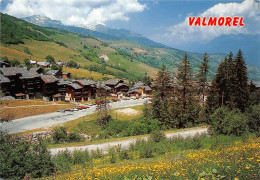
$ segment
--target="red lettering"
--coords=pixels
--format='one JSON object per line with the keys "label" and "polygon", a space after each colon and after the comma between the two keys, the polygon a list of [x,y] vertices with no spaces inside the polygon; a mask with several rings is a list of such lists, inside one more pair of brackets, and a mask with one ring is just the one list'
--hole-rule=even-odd
{"label": "red lettering", "polygon": [[210,17],[208,22],[208,26],[216,26],[217,18],[216,17],[212,18],[214,17]]}
{"label": "red lettering", "polygon": [[241,17],[239,22],[239,26],[244,26],[243,19],[245,18]]}
{"label": "red lettering", "polygon": [[202,26],[207,26],[206,22],[205,24],[206,18],[206,17],[203,17]]}
{"label": "red lettering", "polygon": [[221,26],[223,25],[225,20],[224,17],[220,17],[218,20],[218,25]]}
{"label": "red lettering", "polygon": [[232,18],[230,17],[226,17],[226,19],[225,26],[229,26],[230,27],[231,26]]}
{"label": "red lettering", "polygon": [[195,17],[189,17],[189,26],[193,26],[192,25],[195,19]]}
{"label": "red lettering", "polygon": [[239,17],[233,17],[233,26],[238,26],[238,23]]}
{"label": "red lettering", "polygon": [[196,20],[194,25],[197,26],[197,25],[200,26],[200,17],[198,17],[197,20]]}

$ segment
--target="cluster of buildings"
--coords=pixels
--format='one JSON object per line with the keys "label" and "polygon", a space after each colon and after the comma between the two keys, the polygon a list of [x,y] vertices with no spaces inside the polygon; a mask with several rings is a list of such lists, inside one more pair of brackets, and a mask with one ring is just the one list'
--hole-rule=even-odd
{"label": "cluster of buildings", "polygon": [[110,79],[106,81],[98,82],[91,80],[84,79],[76,80],[70,80],[70,73],[64,73],[58,70],[50,70],[45,73],[42,68],[32,68],[28,71],[26,68],[10,67],[2,66],[0,69],[0,78],[1,96],[10,97],[17,99],[43,99],[47,101],[58,101],[62,100],[73,101],[87,101],[92,99],[96,97],[97,91],[100,87],[106,90],[108,95],[112,96],[116,96],[120,98],[127,96],[133,96],[137,97],[148,95],[152,93],[151,87],[141,82],[136,83],[131,89],[123,80],[115,79]]}

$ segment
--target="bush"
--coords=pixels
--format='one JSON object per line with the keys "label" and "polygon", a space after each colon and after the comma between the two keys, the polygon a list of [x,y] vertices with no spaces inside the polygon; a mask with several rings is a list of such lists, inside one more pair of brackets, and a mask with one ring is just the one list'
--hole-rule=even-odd
{"label": "bush", "polygon": [[67,131],[66,127],[62,126],[61,127],[55,128],[53,134],[52,133],[52,138],[55,143],[65,143],[67,139]]}
{"label": "bush", "polygon": [[119,156],[120,160],[129,159],[130,159],[130,157],[127,151],[128,150],[122,150],[119,154]]}
{"label": "bush", "polygon": [[4,179],[22,179],[27,176],[34,178],[38,178],[49,175],[54,172],[54,165],[51,160],[51,156],[46,146],[40,138],[37,143],[33,144],[17,138],[13,138],[0,132],[0,145],[1,143],[0,150],[0,177]]}
{"label": "bush", "polygon": [[230,111],[227,108],[223,107],[218,109],[210,116],[211,125],[211,129],[214,134],[234,135],[239,136],[240,136],[248,130],[247,120],[245,115],[244,115],[237,109]]}
{"label": "bush", "polygon": [[151,133],[150,138],[155,142],[159,142],[165,139],[166,137],[164,133],[161,131],[158,130],[154,131]]}
{"label": "bush", "polygon": [[91,152],[91,156],[95,159],[102,158],[104,155],[101,149],[97,148],[96,150],[92,150]]}
{"label": "bush", "polygon": [[73,161],[74,161],[71,154],[68,150],[64,150],[66,151],[63,151],[59,153],[53,158],[53,162],[55,165],[57,171],[66,172],[70,170],[72,165],[73,165]]}
{"label": "bush", "polygon": [[253,105],[255,106],[251,106],[247,109],[246,114],[246,115],[248,119],[248,124],[250,131],[255,132],[253,131],[258,131],[260,127],[260,105]]}
{"label": "bush", "polygon": [[139,154],[140,158],[152,158],[154,157],[153,152],[152,146],[149,142],[145,142],[140,146],[139,150]]}
{"label": "bush", "polygon": [[66,127],[62,126],[59,127],[54,129],[54,131],[52,135],[52,139],[54,142],[55,143],[59,143],[74,142],[78,142],[82,140],[81,136],[77,133],[73,132],[69,133],[67,133],[67,131]]}

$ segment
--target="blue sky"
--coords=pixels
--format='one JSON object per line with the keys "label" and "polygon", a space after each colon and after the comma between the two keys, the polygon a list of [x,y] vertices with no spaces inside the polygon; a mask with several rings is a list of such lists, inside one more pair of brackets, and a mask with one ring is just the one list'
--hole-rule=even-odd
{"label": "blue sky", "polygon": [[[41,15],[46,16],[52,19],[59,20],[64,24],[69,25],[90,25],[94,26],[98,24],[103,24],[112,28],[124,28],[143,35],[153,40],[167,45],[173,47],[185,50],[189,50],[191,46],[198,44],[208,43],[224,35],[233,35],[237,34],[250,35],[260,34],[260,5],[259,0],[240,0],[232,1],[224,0],[220,1],[216,0],[0,0],[1,4],[1,11],[16,17],[25,17],[33,15]],[[188,16],[198,16],[232,16],[244,16],[245,27],[189,27],[187,22]]]}

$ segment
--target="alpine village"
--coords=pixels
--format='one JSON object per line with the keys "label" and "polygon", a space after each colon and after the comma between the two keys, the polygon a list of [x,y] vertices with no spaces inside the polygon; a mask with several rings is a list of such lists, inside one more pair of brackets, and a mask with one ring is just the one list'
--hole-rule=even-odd
{"label": "alpine village", "polygon": [[0,79],[0,96],[0,179],[66,179],[157,180],[190,179],[213,180],[221,179],[239,180],[260,179],[260,67],[246,63],[242,49],[226,54],[196,53],[170,48],[142,37],[137,41],[121,38],[109,38],[110,35],[72,26],[49,27],[37,25],[30,19],[20,19],[1,12]]}

